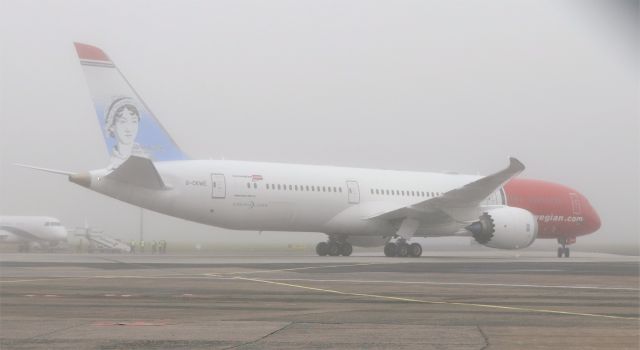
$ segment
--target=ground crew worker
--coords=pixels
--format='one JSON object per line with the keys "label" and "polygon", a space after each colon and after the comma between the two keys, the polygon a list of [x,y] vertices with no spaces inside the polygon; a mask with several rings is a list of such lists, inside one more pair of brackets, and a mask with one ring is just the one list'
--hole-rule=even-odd
{"label": "ground crew worker", "polygon": [[136,242],[137,241],[134,240],[130,241],[130,252],[131,254],[135,254],[136,246]]}
{"label": "ground crew worker", "polygon": [[152,244],[152,254],[156,254],[158,249],[158,242],[154,240]]}
{"label": "ground crew worker", "polygon": [[145,252],[145,243],[142,239],[139,243],[140,247],[140,252],[143,253]]}

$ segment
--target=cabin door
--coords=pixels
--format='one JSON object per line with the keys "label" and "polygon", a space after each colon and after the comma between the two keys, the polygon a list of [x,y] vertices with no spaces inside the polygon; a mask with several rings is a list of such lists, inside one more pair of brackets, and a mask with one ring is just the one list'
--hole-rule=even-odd
{"label": "cabin door", "polygon": [[358,183],[355,181],[347,181],[346,184],[347,185],[348,201],[351,204],[358,204],[360,200],[360,196],[359,187]]}
{"label": "cabin door", "polygon": [[224,174],[211,174],[212,194],[212,198],[225,198],[226,196],[226,183]]}

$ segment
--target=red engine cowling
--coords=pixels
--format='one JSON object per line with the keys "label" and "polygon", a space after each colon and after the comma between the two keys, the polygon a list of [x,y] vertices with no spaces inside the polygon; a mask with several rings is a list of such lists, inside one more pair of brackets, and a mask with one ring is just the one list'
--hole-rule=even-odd
{"label": "red engine cowling", "polygon": [[482,215],[477,222],[475,222],[467,227],[477,242],[488,247],[500,249],[519,249],[528,247],[536,239],[538,230],[537,221],[534,215],[526,210],[518,208],[505,206],[489,210]]}

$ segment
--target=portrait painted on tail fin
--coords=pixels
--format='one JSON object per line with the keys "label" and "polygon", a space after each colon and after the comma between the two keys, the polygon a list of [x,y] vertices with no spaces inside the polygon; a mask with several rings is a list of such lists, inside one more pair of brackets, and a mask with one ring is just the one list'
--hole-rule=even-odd
{"label": "portrait painted on tail fin", "polygon": [[112,170],[118,167],[132,155],[148,158],[150,157],[149,153],[136,141],[138,134],[141,118],[140,109],[136,105],[135,100],[129,97],[122,96],[120,97],[115,97],[105,112],[105,123],[104,128],[109,137],[115,142],[110,154],[110,159],[108,169]]}

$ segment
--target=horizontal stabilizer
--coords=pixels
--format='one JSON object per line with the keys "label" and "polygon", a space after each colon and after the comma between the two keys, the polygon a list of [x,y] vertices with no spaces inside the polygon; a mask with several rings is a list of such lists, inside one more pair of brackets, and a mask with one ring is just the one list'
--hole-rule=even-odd
{"label": "horizontal stabilizer", "polygon": [[148,189],[161,190],[166,188],[165,184],[151,160],[147,158],[135,156],[131,156],[117,168],[107,175],[106,178]]}
{"label": "horizontal stabilizer", "polygon": [[20,167],[36,170],[56,174],[65,175],[69,176],[75,174],[74,172],[59,170],[47,168],[39,167],[31,165],[16,163],[13,164]]}

